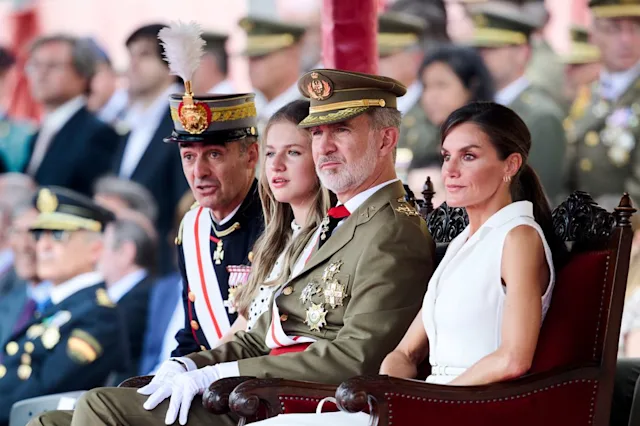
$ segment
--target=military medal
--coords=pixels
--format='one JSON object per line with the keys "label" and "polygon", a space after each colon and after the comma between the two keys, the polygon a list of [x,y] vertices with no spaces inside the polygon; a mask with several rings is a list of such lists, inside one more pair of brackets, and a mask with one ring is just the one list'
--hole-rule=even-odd
{"label": "military medal", "polygon": [[331,306],[333,310],[338,306],[343,306],[343,301],[346,295],[346,287],[337,280],[334,280],[325,284],[324,292],[325,302]]}
{"label": "military medal", "polygon": [[607,102],[603,100],[600,100],[593,108],[593,112],[596,117],[601,118],[607,115],[609,108],[609,106]]}
{"label": "military medal", "polygon": [[31,326],[27,329],[27,330],[26,334],[29,339],[35,339],[39,337],[44,333],[45,329],[45,327],[41,324],[36,324]]}
{"label": "military medal", "polygon": [[228,309],[229,314],[233,314],[237,312],[236,308],[235,299],[235,294],[237,290],[237,287],[230,287],[229,290],[228,300],[223,301],[223,305]]}
{"label": "military medal", "polygon": [[222,240],[219,239],[217,242],[217,246],[213,256],[215,263],[219,265],[224,259],[224,255],[223,244]]}
{"label": "military medal", "polygon": [[306,314],[306,318],[304,322],[306,324],[310,327],[310,331],[320,331],[320,329],[326,325],[326,315],[327,313],[323,306],[318,304],[312,303],[312,306],[307,309]]}
{"label": "military medal", "polygon": [[335,275],[339,272],[341,267],[343,263],[340,259],[340,261],[332,263],[327,267],[324,269],[322,278],[325,282],[333,279]]}
{"label": "military medal", "polygon": [[240,223],[236,222],[229,228],[223,231],[217,231],[214,224],[212,213],[210,211],[210,216],[212,220],[212,228],[214,233],[216,237],[210,236],[210,240],[217,244],[216,249],[213,255],[213,259],[216,265],[220,265],[224,259],[224,250],[222,238],[229,235],[236,230],[240,228]]}
{"label": "military medal", "polygon": [[320,229],[321,231],[320,235],[320,239],[324,241],[327,237],[327,235],[326,235],[329,230],[329,226],[330,220],[328,216],[325,216],[322,221],[320,225]]}
{"label": "military medal", "polygon": [[60,333],[58,329],[54,327],[46,329],[41,338],[43,345],[45,349],[49,350],[53,348],[57,345],[60,340]]}
{"label": "military medal", "polygon": [[17,373],[18,377],[23,381],[29,379],[32,373],[32,369],[31,366],[27,365],[20,365],[18,368]]}
{"label": "military medal", "polygon": [[309,282],[305,287],[302,292],[300,298],[303,304],[310,302],[312,297],[319,292],[319,286],[314,282]]}

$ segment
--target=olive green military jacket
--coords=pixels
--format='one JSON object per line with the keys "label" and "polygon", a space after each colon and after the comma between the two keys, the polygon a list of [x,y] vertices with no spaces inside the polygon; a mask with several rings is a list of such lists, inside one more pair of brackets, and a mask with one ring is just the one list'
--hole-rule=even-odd
{"label": "olive green military jacket", "polygon": [[[270,350],[264,341],[270,329],[272,310],[262,315],[253,329],[248,332],[238,332],[232,341],[215,349],[187,355],[199,367],[237,360],[240,374],[264,378],[273,377],[337,384],[355,375],[377,373],[384,357],[396,347],[420,309],[433,268],[434,245],[424,222],[403,199],[404,191],[401,182],[397,181],[377,191],[338,227],[323,246],[312,254],[302,272],[284,284],[284,290],[275,300],[280,313],[283,330],[289,336],[306,336],[317,340],[303,352],[268,357]],[[317,331],[311,331],[305,320],[312,305],[322,305],[326,310],[326,324]],[[327,273],[331,281],[337,280],[344,294],[339,303],[332,305],[325,294]],[[318,284],[323,290],[311,296],[311,300],[304,302],[300,296],[309,283]]]}
{"label": "olive green military jacket", "polygon": [[566,114],[570,106],[565,99],[563,90],[565,82],[565,77],[564,72],[565,66],[562,61],[560,56],[556,53],[546,40],[542,39],[534,39],[532,42],[532,57],[526,72],[527,79],[535,86],[543,89]]}
{"label": "olive green military jacket", "polygon": [[529,155],[528,162],[538,174],[547,196],[553,204],[561,196],[566,192],[564,185],[564,175],[566,148],[567,144],[563,126],[564,114],[560,107],[549,97],[545,90],[532,84],[527,88],[508,106],[522,118],[531,133],[532,143]]}
{"label": "olive green military jacket", "polygon": [[431,154],[439,154],[440,150],[439,128],[428,120],[419,102],[406,113],[402,120],[398,145],[396,165],[396,169],[400,178],[406,182],[406,177],[413,164]]}
{"label": "olive green military jacket", "polygon": [[629,87],[615,102],[608,101],[600,97],[599,81],[593,84],[586,100],[582,99],[575,100],[584,104],[573,108],[573,114],[567,120],[565,125],[569,142],[568,181],[570,190],[580,190],[589,192],[594,197],[619,197],[623,192],[627,192],[636,200],[640,200],[640,152],[637,148],[637,141],[640,136],[640,76]]}

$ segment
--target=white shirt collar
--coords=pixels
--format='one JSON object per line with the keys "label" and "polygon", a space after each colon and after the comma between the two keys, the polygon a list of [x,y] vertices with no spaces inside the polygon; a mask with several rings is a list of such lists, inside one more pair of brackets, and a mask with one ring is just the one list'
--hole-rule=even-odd
{"label": "white shirt collar", "polygon": [[144,269],[139,269],[123,277],[119,280],[113,284],[107,287],[107,292],[110,298],[114,303],[118,303],[121,299],[147,276],[147,271]]}
{"label": "white shirt collar", "polygon": [[502,105],[507,106],[513,103],[519,95],[523,92],[529,87],[530,83],[525,76],[521,76],[520,78],[508,85],[508,86],[497,92],[495,98],[496,102]]}
{"label": "white shirt collar", "polygon": [[256,96],[255,101],[258,114],[263,120],[267,120],[282,107],[293,101],[301,98],[301,95],[298,89],[297,82],[296,82],[285,91],[269,102],[262,93],[256,91]]}
{"label": "white shirt collar", "polygon": [[399,180],[398,177],[394,179],[390,180],[376,186],[368,189],[360,193],[353,197],[344,204],[348,211],[352,213],[365,202],[374,194],[379,190]]}
{"label": "white shirt collar", "polygon": [[217,220],[214,216],[212,211],[210,209],[210,216],[212,220],[216,225],[221,226],[222,226],[229,222],[233,217],[239,210],[242,205],[242,203],[240,203],[232,212],[220,221]]}
{"label": "white shirt collar", "polygon": [[148,107],[144,108],[139,102],[132,105],[129,110],[125,119],[132,130],[143,125],[146,127],[156,129],[164,115],[167,111],[169,107],[169,96],[175,93],[180,93],[183,91],[182,86],[176,84],[172,84],[163,91]]}
{"label": "white shirt collar", "polygon": [[45,302],[50,296],[52,287],[52,283],[49,281],[44,281],[37,283],[28,283],[26,288],[28,296],[32,299],[38,304]]}
{"label": "white shirt collar", "polygon": [[126,108],[129,100],[128,94],[125,90],[117,89],[112,95],[106,103],[96,114],[99,119],[106,123],[111,123],[115,121]]}
{"label": "white shirt collar", "polygon": [[51,129],[55,133],[61,129],[80,109],[86,105],[86,100],[84,96],[78,96],[63,104],[53,111],[45,116],[43,120],[42,127],[46,127]]}
{"label": "white shirt collar", "polygon": [[217,94],[230,94],[235,93],[235,89],[232,82],[230,80],[226,79],[225,79],[212,87],[208,92],[208,93]]}
{"label": "white shirt collar", "polygon": [[103,281],[102,275],[96,272],[92,272],[79,275],[63,283],[52,287],[50,296],[53,303],[57,305],[72,295],[79,291],[97,284]]}
{"label": "white shirt collar", "polygon": [[5,249],[1,251],[0,252],[0,274],[9,269],[13,264],[14,257],[13,252],[11,249]]}
{"label": "white shirt collar", "polygon": [[423,87],[419,80],[415,80],[407,89],[407,91],[405,95],[397,99],[397,109],[404,115],[410,111],[416,104],[419,100],[422,94]]}
{"label": "white shirt collar", "polygon": [[622,96],[633,82],[640,74],[640,62],[624,72],[610,72],[605,69],[602,72],[600,76],[600,84],[601,96],[609,100],[615,100]]}

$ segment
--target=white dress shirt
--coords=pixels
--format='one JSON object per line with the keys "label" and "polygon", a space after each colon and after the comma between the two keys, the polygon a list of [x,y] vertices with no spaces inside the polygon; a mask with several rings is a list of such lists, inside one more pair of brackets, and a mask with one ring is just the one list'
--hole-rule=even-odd
{"label": "white dress shirt", "polygon": [[258,117],[262,125],[265,125],[269,118],[282,107],[291,102],[302,98],[297,86],[297,81],[285,91],[270,101],[267,101],[266,97],[260,92],[256,91],[255,101]]}
{"label": "white dress shirt", "polygon": [[44,281],[37,283],[29,282],[27,285],[26,290],[28,298],[34,300],[38,306],[40,306],[47,301],[50,297],[51,290],[53,286],[50,281]]}
{"label": "white dress shirt", "polygon": [[421,97],[423,91],[423,87],[419,80],[415,80],[408,88],[407,86],[407,91],[405,95],[401,97],[397,98],[397,108],[403,116],[411,110],[418,102]]}
{"label": "white dress shirt", "polygon": [[126,120],[132,130],[127,140],[119,170],[119,176],[123,178],[130,178],[133,174],[154,136],[161,122],[168,112],[169,106],[169,96],[174,93],[181,93],[183,90],[179,85],[175,84],[170,86],[155,99],[151,105],[146,108],[139,104],[132,106],[127,116]]}
{"label": "white dress shirt", "polygon": [[495,98],[496,103],[506,106],[510,105],[517,99],[519,95],[527,89],[530,85],[530,83],[524,75],[518,79],[496,93]]}
{"label": "white dress shirt", "polygon": [[79,291],[97,284],[103,281],[102,275],[96,272],[92,272],[79,275],[63,283],[53,286],[50,294],[52,303],[57,305],[72,295]]}
{"label": "white dress shirt", "polygon": [[117,89],[112,95],[106,103],[96,114],[97,117],[104,122],[112,125],[126,109],[129,99],[128,94],[125,90]]}
{"label": "white dress shirt", "polygon": [[112,285],[107,286],[107,292],[110,298],[114,303],[118,303],[122,297],[126,295],[130,291],[138,284],[147,277],[148,273],[145,269],[139,269],[123,277]]}
{"label": "white dress shirt", "polygon": [[36,140],[34,146],[33,152],[26,170],[29,175],[34,176],[40,166],[51,143],[55,136],[80,109],[86,105],[86,100],[84,96],[79,96],[68,101],[44,117]]}
{"label": "white dress shirt", "polygon": [[620,72],[610,72],[606,70],[603,70],[600,76],[600,94],[604,99],[611,100],[616,100],[625,93],[625,92],[630,86],[640,75],[640,61],[638,63],[626,71]]}

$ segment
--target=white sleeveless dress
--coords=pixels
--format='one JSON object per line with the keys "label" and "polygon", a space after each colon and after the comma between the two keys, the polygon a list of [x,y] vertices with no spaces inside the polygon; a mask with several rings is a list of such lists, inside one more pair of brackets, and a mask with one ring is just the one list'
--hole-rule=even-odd
{"label": "white sleeveless dress", "polygon": [[[501,264],[504,242],[509,231],[520,225],[530,226],[537,230],[542,240],[550,272],[549,286],[542,297],[542,314],[544,318],[550,304],[555,278],[551,252],[540,227],[533,218],[533,205],[527,201],[520,201],[508,205],[493,215],[469,238],[470,231],[468,227],[451,242],[444,257],[430,280],[423,302],[423,320],[430,347],[429,361],[432,367],[432,373],[427,379],[427,383],[444,384],[449,383],[478,361],[498,349],[501,342],[501,327],[507,288],[503,286],[501,278]],[[254,424],[262,426],[324,426],[328,424],[342,426],[365,426],[369,424],[369,416],[363,413],[352,414],[338,412],[318,414],[286,414]]]}

